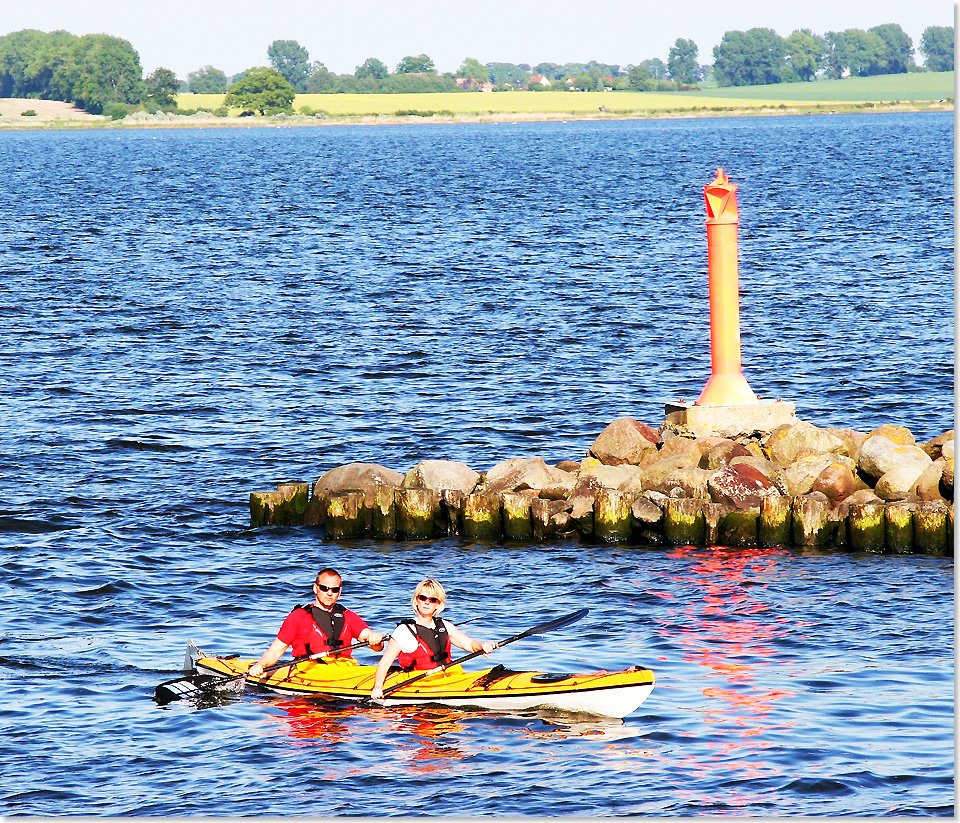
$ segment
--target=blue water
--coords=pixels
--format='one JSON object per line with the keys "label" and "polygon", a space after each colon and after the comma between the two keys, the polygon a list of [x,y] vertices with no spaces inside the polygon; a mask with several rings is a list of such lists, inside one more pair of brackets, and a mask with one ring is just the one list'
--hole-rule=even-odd
{"label": "blue water", "polygon": [[[952,557],[859,555],[840,551],[677,549],[586,544],[329,541],[314,529],[247,529],[249,493],[355,461],[375,461],[404,472],[423,458],[457,459],[482,472],[508,457],[580,458],[608,421],[626,414],[658,427],[666,401],[697,396],[710,372],[703,187],[722,166],[739,187],[741,319],[744,372],[757,394],[794,401],[804,421],[867,431],[886,422],[909,426],[920,442],[953,428],[953,116],[927,113],[561,124],[0,132],[0,551],[3,561],[0,649],[0,813],[8,815],[257,816],[954,815],[954,567]],[[412,584],[433,574],[449,589],[449,616],[483,639],[506,638],[546,618],[587,606],[591,614],[572,627],[502,648],[495,662],[553,672],[649,665],[659,678],[651,698],[624,722],[558,714],[331,708],[248,695],[205,709],[181,701],[159,709],[151,699],[156,684],[177,674],[188,638],[210,652],[260,652],[327,563],[345,575],[344,600],[382,631],[407,612]]]}

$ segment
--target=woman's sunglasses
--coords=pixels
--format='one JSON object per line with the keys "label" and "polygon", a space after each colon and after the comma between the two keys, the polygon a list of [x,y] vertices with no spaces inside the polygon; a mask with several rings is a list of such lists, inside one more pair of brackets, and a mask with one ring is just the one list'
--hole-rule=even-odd
{"label": "woman's sunglasses", "polygon": [[319,583],[315,583],[316,586],[320,591],[325,592],[339,593],[341,590],[341,586],[329,587]]}
{"label": "woman's sunglasses", "polygon": [[440,598],[432,597],[422,594],[418,594],[417,599],[422,602],[428,602],[434,604],[439,604],[443,601]]}

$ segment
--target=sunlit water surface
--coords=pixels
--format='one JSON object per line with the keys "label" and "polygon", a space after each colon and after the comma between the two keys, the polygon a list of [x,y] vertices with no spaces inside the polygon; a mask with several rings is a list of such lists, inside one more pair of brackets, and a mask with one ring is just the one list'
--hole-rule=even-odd
{"label": "sunlit water surface", "polygon": [[[953,121],[951,113],[639,122],[355,128],[162,130],[0,134],[0,375],[0,549],[3,559],[0,650],[0,813],[11,815],[235,816],[952,815],[954,810],[953,557],[858,555],[838,551],[679,549],[566,542],[534,546],[449,540],[391,543],[330,541],[311,529],[246,530],[248,494],[358,459],[406,471],[422,458],[457,459],[481,471],[517,455],[579,459],[606,423],[624,414],[659,426],[665,400],[696,397],[710,371],[703,188],[721,165],[738,185],[744,373],[758,395],[793,400],[804,421],[867,431],[885,422],[907,425],[923,441],[953,427]],[[659,682],[646,704],[623,721],[537,712],[511,714],[337,707],[246,695],[203,709],[182,701],[160,709],[151,699],[156,684],[177,674],[188,638],[212,652],[260,652],[290,607],[308,598],[312,574],[329,563],[344,572],[344,600],[382,631],[408,612],[411,585],[430,574],[448,585],[448,615],[478,637],[498,639],[586,605],[590,615],[569,628],[502,648],[495,662],[553,672],[651,666]]]}

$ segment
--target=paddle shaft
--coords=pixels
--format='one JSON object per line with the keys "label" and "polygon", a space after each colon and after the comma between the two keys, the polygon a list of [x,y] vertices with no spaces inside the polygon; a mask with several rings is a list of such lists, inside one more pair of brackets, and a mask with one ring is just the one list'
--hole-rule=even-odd
{"label": "paddle shaft", "polygon": [[[499,642],[494,645],[494,651],[508,644],[533,635],[545,633],[566,626],[583,618],[589,610],[584,608],[570,614],[538,625]],[[383,697],[411,684],[431,675],[441,673],[447,669],[475,658],[485,653],[481,650],[467,654],[449,663],[423,672],[413,677],[391,686],[383,691]]]}

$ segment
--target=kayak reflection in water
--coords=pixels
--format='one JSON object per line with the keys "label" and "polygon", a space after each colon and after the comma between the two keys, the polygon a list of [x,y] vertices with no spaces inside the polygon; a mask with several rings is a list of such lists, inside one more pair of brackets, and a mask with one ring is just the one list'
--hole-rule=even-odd
{"label": "kayak reflection in water", "polygon": [[295,657],[329,651],[340,657],[353,657],[347,648],[337,654],[338,649],[351,645],[354,639],[368,643],[371,649],[378,652],[383,648],[382,635],[371,630],[363,619],[355,612],[337,603],[343,588],[341,575],[333,568],[326,568],[319,572],[313,585],[315,597],[314,603],[295,607],[285,619],[275,639],[257,662],[251,665],[249,674],[256,677],[262,675],[264,668],[276,663],[290,646]]}
{"label": "kayak reflection in water", "polygon": [[[441,620],[438,615],[445,609],[446,597],[444,588],[437,580],[428,578],[418,584],[411,599],[415,615],[414,619],[403,621],[394,632],[378,665],[374,685],[371,691],[371,699],[383,698],[384,681],[391,665],[397,660],[402,671],[429,670],[451,663],[451,649],[454,645],[468,652],[482,652],[488,656],[497,646],[492,642],[473,639],[460,630],[452,622]],[[400,633],[407,633],[408,637],[401,637],[402,643],[396,639]]]}

